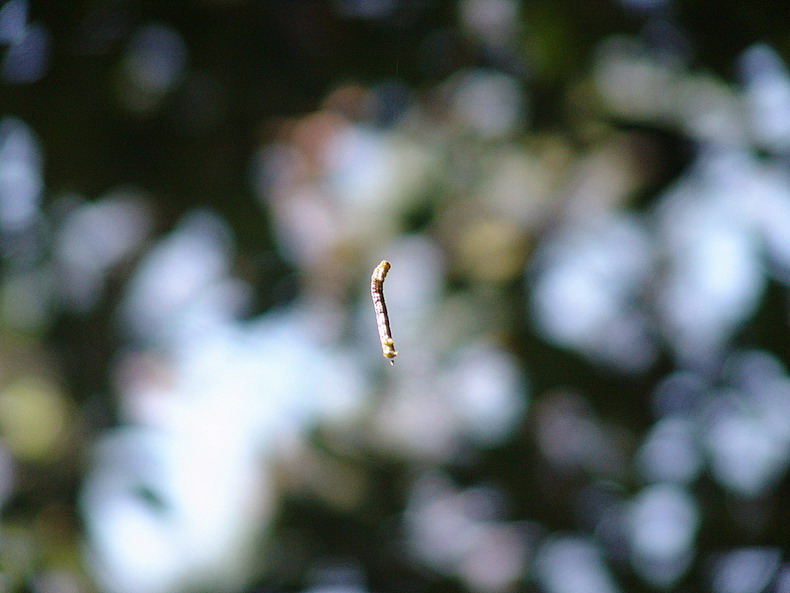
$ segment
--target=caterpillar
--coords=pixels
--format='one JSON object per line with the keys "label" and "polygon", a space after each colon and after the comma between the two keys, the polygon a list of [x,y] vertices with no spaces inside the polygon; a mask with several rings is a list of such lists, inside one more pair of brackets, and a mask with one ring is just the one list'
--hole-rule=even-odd
{"label": "caterpillar", "polygon": [[382,350],[383,356],[388,359],[391,365],[395,365],[393,359],[400,353],[394,349],[394,343],[391,333],[387,309],[383,292],[383,284],[387,274],[391,266],[388,261],[384,260],[373,270],[371,278],[371,293]]}

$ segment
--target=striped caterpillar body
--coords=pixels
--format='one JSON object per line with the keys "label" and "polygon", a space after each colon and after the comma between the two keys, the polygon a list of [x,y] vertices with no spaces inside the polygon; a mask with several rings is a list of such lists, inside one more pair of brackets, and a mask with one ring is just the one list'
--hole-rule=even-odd
{"label": "striped caterpillar body", "polygon": [[387,310],[383,292],[383,284],[387,274],[391,266],[388,261],[384,260],[374,269],[371,278],[371,292],[383,356],[389,360],[391,365],[395,363],[393,360],[399,353],[394,348],[394,343],[392,338]]}

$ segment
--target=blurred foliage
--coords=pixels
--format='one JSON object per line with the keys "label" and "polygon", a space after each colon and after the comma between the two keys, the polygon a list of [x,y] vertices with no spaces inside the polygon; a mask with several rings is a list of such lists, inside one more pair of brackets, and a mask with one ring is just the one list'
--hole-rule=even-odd
{"label": "blurred foliage", "polygon": [[[790,31],[782,2],[500,0],[63,2],[8,0],[0,10],[0,250],[3,256],[0,295],[0,589],[11,591],[93,591],[149,593],[196,590],[587,592],[675,590],[728,593],[790,590],[786,464],[790,461],[788,302],[788,137]],[[365,288],[370,268],[385,255],[392,263],[393,332],[401,353],[393,375],[379,369]],[[235,508],[194,528],[176,499],[199,484],[210,501]],[[177,573],[182,556],[205,572]],[[128,519],[125,495],[146,510]],[[175,532],[156,540],[160,520]]]}

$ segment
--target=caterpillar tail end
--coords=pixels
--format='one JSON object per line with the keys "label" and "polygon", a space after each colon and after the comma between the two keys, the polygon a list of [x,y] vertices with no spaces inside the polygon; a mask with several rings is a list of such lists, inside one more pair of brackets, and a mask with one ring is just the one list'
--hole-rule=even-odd
{"label": "caterpillar tail end", "polygon": [[390,364],[394,366],[394,358],[400,353],[394,349],[393,341],[390,337],[382,341],[382,353],[385,358],[387,358]]}

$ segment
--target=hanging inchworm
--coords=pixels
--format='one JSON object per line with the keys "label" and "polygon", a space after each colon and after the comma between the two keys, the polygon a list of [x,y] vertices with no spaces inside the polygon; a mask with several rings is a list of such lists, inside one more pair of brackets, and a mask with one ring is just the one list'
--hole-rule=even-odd
{"label": "hanging inchworm", "polygon": [[383,288],[383,284],[387,274],[391,266],[389,262],[384,259],[374,270],[371,277],[371,292],[383,356],[389,360],[391,364],[395,364],[393,360],[399,353],[394,348],[394,343],[392,338],[386,304],[384,299]]}

